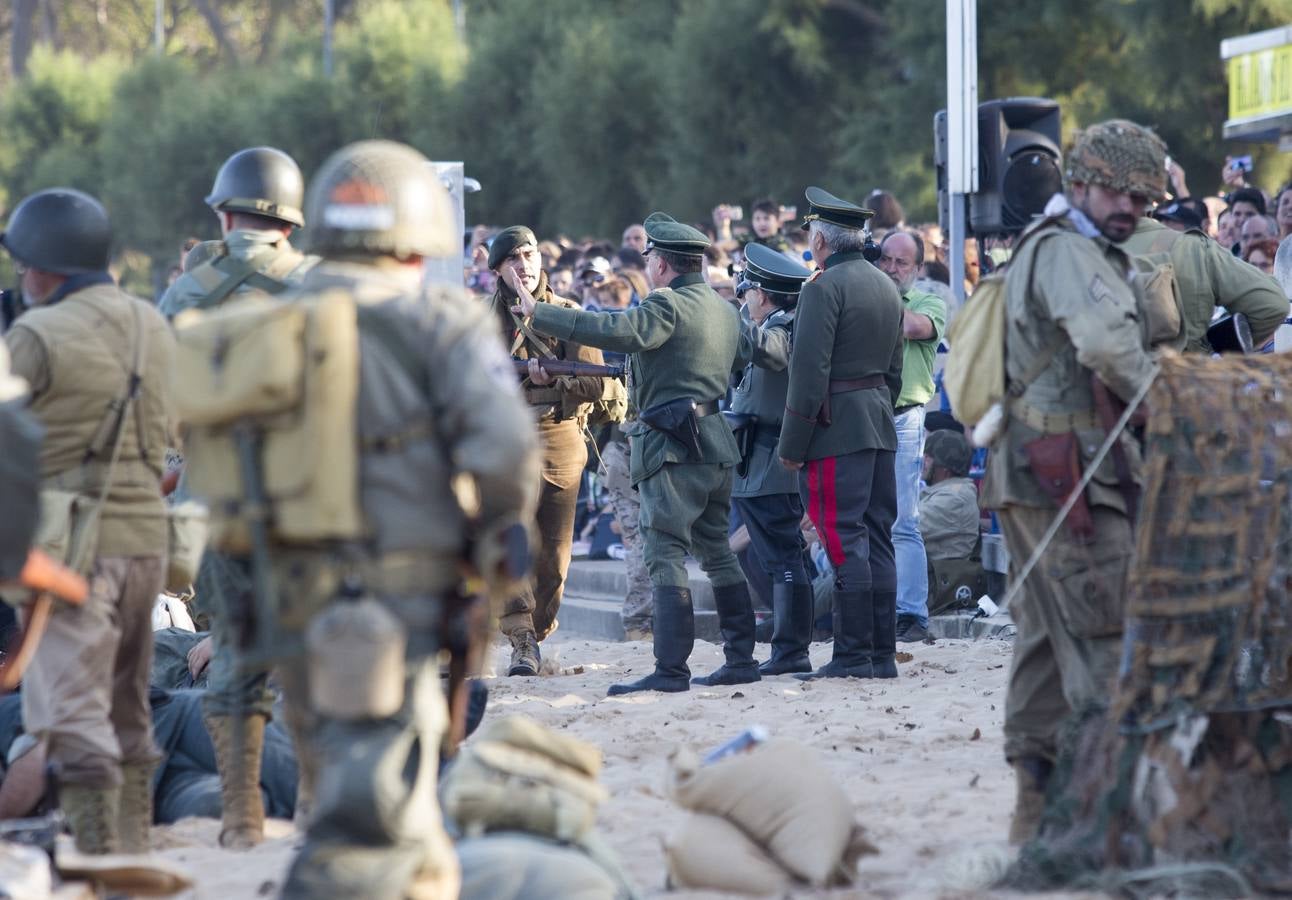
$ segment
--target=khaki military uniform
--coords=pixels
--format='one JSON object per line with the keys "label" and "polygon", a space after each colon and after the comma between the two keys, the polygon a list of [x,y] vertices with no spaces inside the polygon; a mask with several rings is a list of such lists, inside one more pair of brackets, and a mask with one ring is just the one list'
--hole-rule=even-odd
{"label": "khaki military uniform", "polygon": [[[159,310],[170,319],[185,309],[216,305],[227,297],[254,291],[275,293],[285,286],[297,283],[318,260],[294,249],[280,231],[239,229],[229,233],[222,242],[224,252],[183,274],[168,288],[158,303]],[[212,294],[225,291],[213,301]]]}
{"label": "khaki military uniform", "polygon": [[167,379],[175,343],[164,320],[150,305],[119,290],[107,275],[73,276],[47,304],[25,312],[6,336],[15,372],[31,385],[31,410],[46,429],[41,456],[42,487],[98,496],[105,481],[110,447],[88,464],[82,463],[112,407],[125,396],[140,329],[144,332],[143,380],[129,419],[123,424],[120,454],[102,512],[99,537],[89,575],[90,593],[83,607],[56,604],[38,652],[27,670],[22,695],[26,730],[46,740],[49,761],[59,766],[63,782],[94,788],[109,788],[122,783],[122,766],[151,769],[159,757],[153,742],[147,678],[152,657],[151,609],[163,582],[168,530],[160,490],[166,449],[172,442]]}
{"label": "khaki military uniform", "polygon": [[1289,315],[1289,302],[1273,278],[1234,256],[1200,231],[1177,232],[1150,218],[1140,218],[1132,237],[1120,246],[1129,255],[1169,253],[1181,295],[1187,352],[1212,352],[1205,335],[1216,308],[1223,307],[1230,313],[1242,313],[1248,318],[1255,346],[1264,345]]}
{"label": "khaki military uniform", "polygon": [[977,489],[972,480],[966,477],[952,477],[928,486],[920,494],[919,513],[926,552],[930,560],[968,558],[976,547],[980,536],[980,518]]}
{"label": "khaki military uniform", "polygon": [[[589,403],[601,399],[605,386],[602,377],[560,377],[550,386],[536,386],[524,378],[521,389],[537,424],[542,452],[542,490],[536,516],[538,542],[534,555],[534,575],[525,592],[506,601],[499,621],[502,633],[533,632],[541,642],[555,629],[566,576],[570,564],[579,489],[588,454],[585,438],[585,422]],[[513,359],[552,358],[604,365],[601,350],[570,341],[528,334],[509,309],[516,301],[511,291],[500,288],[491,299],[491,308]],[[534,296],[541,303],[577,310],[580,305],[551,293],[543,272]]]}
{"label": "khaki military uniform", "polygon": [[[310,271],[293,297],[340,292],[359,303],[360,364],[357,412],[360,465],[359,495],[369,537],[358,544],[276,552],[274,562],[281,608],[275,644],[283,649],[276,663],[287,696],[308,697],[313,674],[302,652],[302,637],[311,620],[333,605],[344,582],[377,599],[404,627],[406,635],[404,703],[391,716],[344,720],[316,711],[308,738],[321,765],[305,843],[287,876],[285,898],[399,898],[418,877],[450,876],[457,864],[441,822],[436,793],[439,746],[447,718],[438,665],[445,595],[457,586],[464,538],[469,533],[490,546],[503,527],[532,518],[540,477],[533,425],[487,311],[447,288],[432,288],[430,298],[419,288],[417,272],[402,268],[325,261]],[[480,507],[470,521],[453,488],[456,475],[470,475]]]}
{"label": "khaki military uniform", "polygon": [[[1106,436],[1095,415],[1091,373],[1123,400],[1130,400],[1152,375],[1145,325],[1126,252],[1101,237],[1088,238],[1078,231],[1078,223],[1092,228],[1079,212],[1071,211],[1067,218],[1041,226],[1047,230],[1026,240],[1011,263],[1006,282],[1006,353],[1008,378],[1016,382],[1041,365],[1040,373],[1010,409],[1006,429],[990,452],[981,505],[997,511],[1014,575],[1031,555],[1058,508],[1029,463],[1028,445],[1048,435],[1074,434],[1081,469],[1086,468]],[[1056,729],[1068,711],[1106,702],[1119,659],[1125,584],[1133,543],[1126,499],[1120,489],[1111,453],[1097,470],[1086,492],[1093,527],[1088,538],[1073,533],[1070,520],[1057,534],[1009,610],[1018,628],[1006,704],[1006,755],[1008,759],[1035,758],[1054,760]],[[1139,459],[1132,441],[1122,438],[1132,469]]]}
{"label": "khaki military uniform", "polygon": [[626,435],[608,442],[601,452],[605,470],[604,481],[620,531],[620,539],[624,548],[627,579],[627,587],[621,615],[626,630],[650,631],[652,616],[652,600],[650,576],[645,564],[644,543],[640,523],[640,500],[632,486],[630,474],[630,450]]}

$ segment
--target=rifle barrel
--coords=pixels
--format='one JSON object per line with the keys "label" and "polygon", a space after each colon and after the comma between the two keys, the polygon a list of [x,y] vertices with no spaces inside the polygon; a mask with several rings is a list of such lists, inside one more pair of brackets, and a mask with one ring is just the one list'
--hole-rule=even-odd
{"label": "rifle barrel", "polygon": [[[549,359],[538,361],[540,365],[549,375],[556,376],[615,378],[624,376],[624,367],[593,364],[575,361]],[[515,373],[522,376],[528,374],[528,360],[512,358]]]}

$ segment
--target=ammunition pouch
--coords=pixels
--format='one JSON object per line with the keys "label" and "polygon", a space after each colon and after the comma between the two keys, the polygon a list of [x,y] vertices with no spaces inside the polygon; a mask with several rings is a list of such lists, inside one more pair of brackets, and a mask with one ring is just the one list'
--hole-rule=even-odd
{"label": "ammunition pouch", "polygon": [[371,598],[356,600],[338,600],[311,621],[305,635],[311,707],[322,716],[345,721],[390,718],[403,706],[406,675],[405,656],[408,635],[403,625],[381,602]]}
{"label": "ammunition pouch", "polygon": [[[1068,499],[1081,479],[1080,442],[1075,431],[1043,436],[1024,444],[1022,448],[1027,457],[1032,472],[1043,492],[1061,507]],[[1071,534],[1085,543],[1094,538],[1093,515],[1083,494],[1076,501],[1065,522]]]}
{"label": "ammunition pouch", "polygon": [[740,477],[744,477],[747,473],[749,460],[753,450],[758,431],[758,417],[751,414],[724,411],[723,415],[731,429],[735,438],[740,456],[740,460],[735,469],[735,474]]}
{"label": "ammunition pouch", "polygon": [[660,432],[675,440],[685,448],[690,462],[704,463],[704,455],[700,445],[698,419],[717,412],[716,401],[700,404],[690,398],[680,398],[641,410],[637,419],[652,429]]}

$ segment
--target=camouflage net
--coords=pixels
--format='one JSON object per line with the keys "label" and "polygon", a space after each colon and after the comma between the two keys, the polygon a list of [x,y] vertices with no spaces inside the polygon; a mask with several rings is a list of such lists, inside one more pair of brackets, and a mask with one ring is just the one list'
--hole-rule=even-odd
{"label": "camouflage net", "polygon": [[1292,892],[1292,578],[1292,355],[1205,360],[1194,357],[1169,357],[1149,396],[1145,479],[1135,558],[1128,587],[1123,663],[1109,708],[1070,721],[1052,780],[1040,837],[1023,848],[1005,883],[1017,888],[1091,887],[1128,895],[1242,896],[1254,892]]}

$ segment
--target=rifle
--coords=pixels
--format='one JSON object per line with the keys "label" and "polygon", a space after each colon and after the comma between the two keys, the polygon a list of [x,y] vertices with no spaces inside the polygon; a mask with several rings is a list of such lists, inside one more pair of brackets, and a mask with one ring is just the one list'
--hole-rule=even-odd
{"label": "rifle", "polygon": [[[624,376],[625,370],[624,366],[613,366],[554,359],[537,359],[538,364],[551,376],[619,378]],[[528,375],[529,359],[517,359],[512,357],[514,372],[523,377]]]}
{"label": "rifle", "polygon": [[0,692],[9,693],[16,689],[46,629],[56,597],[73,605],[83,605],[88,595],[87,582],[82,576],[59,563],[41,551],[32,548],[19,578],[21,585],[31,590],[33,598],[26,606],[25,617],[26,621],[21,635],[0,661]]}

